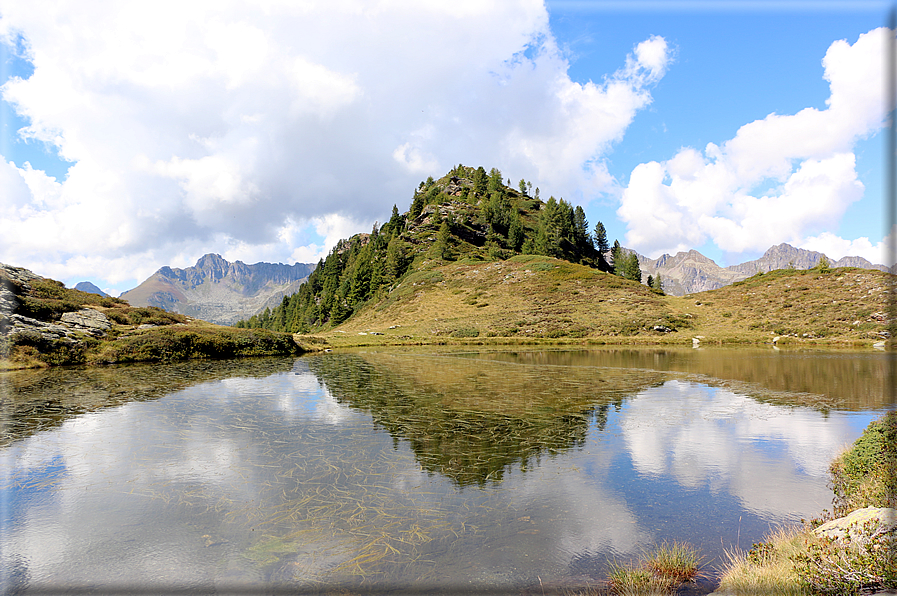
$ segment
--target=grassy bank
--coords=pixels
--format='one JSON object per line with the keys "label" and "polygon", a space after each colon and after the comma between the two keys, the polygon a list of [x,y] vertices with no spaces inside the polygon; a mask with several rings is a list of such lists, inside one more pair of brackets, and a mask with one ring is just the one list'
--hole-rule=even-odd
{"label": "grassy bank", "polygon": [[[312,348],[297,343],[291,334],[255,329],[239,329],[216,325],[152,307],[132,307],[120,299],[101,296],[67,288],[59,282],[43,278],[28,279],[25,283],[2,277],[1,281],[14,297],[15,309],[13,313],[32,321],[23,328],[20,321],[6,316],[1,320],[3,333],[0,337],[0,370],[67,365],[137,362],[166,362],[198,358],[235,358],[239,357],[298,354]],[[66,325],[63,319],[67,313],[78,313],[85,309],[102,314],[100,328]]]}

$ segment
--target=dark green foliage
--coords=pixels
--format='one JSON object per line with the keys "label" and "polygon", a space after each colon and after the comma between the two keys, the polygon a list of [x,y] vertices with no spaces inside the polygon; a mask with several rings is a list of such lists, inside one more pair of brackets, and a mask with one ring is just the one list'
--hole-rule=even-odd
{"label": "dark green foliage", "polygon": [[611,263],[612,271],[614,274],[622,276],[623,274],[625,264],[624,259],[624,253],[618,240],[615,240],[611,253]]}
{"label": "dark green foliage", "polygon": [[627,279],[641,283],[641,271],[637,256],[634,252],[624,256],[624,262],[622,276]]}
{"label": "dark green foliage", "polygon": [[609,249],[605,227],[601,221],[600,221],[595,224],[594,239],[594,244],[596,249],[601,253],[606,253]]}
{"label": "dark green foliage", "polygon": [[433,256],[438,259],[447,260],[451,259],[452,253],[450,244],[451,240],[451,231],[448,221],[443,220],[440,226],[435,243],[433,245]]}
{"label": "dark green foliage", "polygon": [[484,168],[480,165],[473,174],[473,178],[474,192],[478,194],[482,194],[486,192],[487,186],[487,176]]}
{"label": "dark green foliage", "polygon": [[550,256],[599,268],[603,261],[594,246],[588,231],[588,224],[581,206],[575,208],[563,199],[556,200],[552,195],[541,210],[536,231],[531,244],[524,243],[523,253]]}

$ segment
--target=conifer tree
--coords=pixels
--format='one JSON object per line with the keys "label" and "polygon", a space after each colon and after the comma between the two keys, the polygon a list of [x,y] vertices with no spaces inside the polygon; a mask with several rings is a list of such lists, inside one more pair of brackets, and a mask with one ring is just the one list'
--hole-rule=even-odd
{"label": "conifer tree", "polygon": [[595,226],[594,237],[594,244],[596,249],[602,254],[606,253],[609,249],[605,227],[601,221],[598,221]]}
{"label": "conifer tree", "polygon": [[613,273],[617,275],[623,276],[625,268],[625,260],[621,245],[618,240],[615,240],[611,253],[612,267]]}

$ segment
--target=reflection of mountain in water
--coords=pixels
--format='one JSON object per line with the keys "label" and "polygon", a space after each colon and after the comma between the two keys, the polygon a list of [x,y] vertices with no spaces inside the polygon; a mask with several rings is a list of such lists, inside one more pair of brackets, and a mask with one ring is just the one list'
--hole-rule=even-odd
{"label": "reflection of mountain in water", "polygon": [[18,440],[38,432],[59,426],[68,419],[81,414],[134,401],[152,400],[196,384],[234,377],[262,377],[288,370],[293,361],[285,358],[264,358],[221,361],[196,361],[167,364],[140,364],[87,368],[62,367],[43,370],[12,371],[4,374],[2,381],[4,391],[0,399],[0,447],[5,447]]}
{"label": "reflection of mountain in water", "polygon": [[357,355],[324,355],[308,359],[309,368],[340,403],[370,412],[375,423],[386,429],[396,441],[406,439],[421,465],[427,472],[443,474],[462,486],[500,481],[506,470],[519,466],[523,471],[540,457],[583,446],[592,419],[599,429],[603,429],[610,405],[620,406],[624,396],[662,382],[661,375],[646,371],[626,371],[585,368],[538,367],[433,355],[372,353]]}

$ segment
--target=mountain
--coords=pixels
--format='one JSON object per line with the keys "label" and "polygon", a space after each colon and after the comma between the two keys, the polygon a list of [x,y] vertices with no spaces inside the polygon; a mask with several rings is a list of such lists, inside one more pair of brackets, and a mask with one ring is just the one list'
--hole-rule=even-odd
{"label": "mountain", "polygon": [[836,261],[819,252],[796,248],[784,242],[768,249],[759,259],[723,268],[707,257],[696,251],[680,252],[673,256],[665,254],[657,259],[651,259],[637,254],[644,277],[661,275],[664,292],[678,296],[721,288],[759,273],[782,269],[806,270],[816,266],[824,257],[832,267],[854,267],[864,269],[874,269],[887,272],[888,268],[883,265],[871,263],[862,257],[846,256]]}
{"label": "mountain", "polygon": [[88,293],[96,294],[102,296],[109,296],[95,285],[92,283],[87,281],[83,281],[75,285],[74,289]]}
{"label": "mountain", "polygon": [[199,259],[195,266],[182,269],[164,266],[137,287],[120,295],[133,306],[155,306],[171,312],[180,313],[217,324],[229,325],[278,305],[283,297],[295,293],[315,268],[314,264],[297,263],[293,265],[262,263],[247,265],[240,261],[232,263],[216,254],[207,254]]}
{"label": "mountain", "polygon": [[864,258],[853,256],[847,256],[836,261],[819,252],[796,248],[786,243],[782,243],[768,249],[760,259],[728,267],[727,269],[750,276],[760,272],[768,272],[773,270],[790,268],[801,269],[809,269],[817,265],[822,258],[826,259],[832,267],[856,267],[866,269],[877,269],[883,271],[889,270],[884,265],[874,265]]}
{"label": "mountain", "polygon": [[691,250],[687,252],[680,252],[673,256],[665,254],[657,259],[650,259],[638,254],[639,262],[644,278],[650,275],[656,278],[660,274],[664,292],[677,296],[715,289],[719,288],[749,276],[739,274],[721,267],[712,260],[695,250]]}

